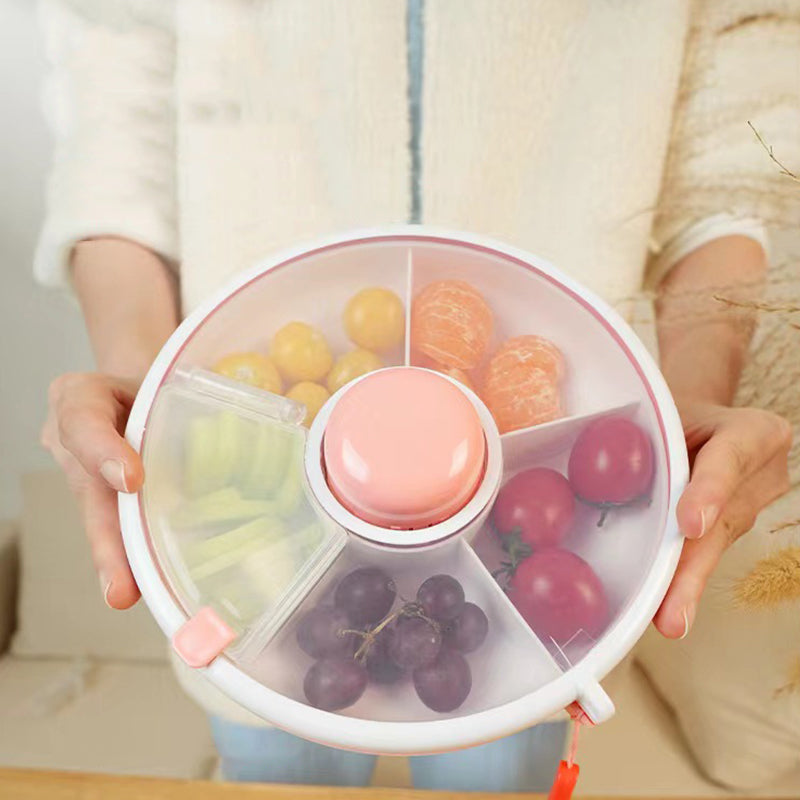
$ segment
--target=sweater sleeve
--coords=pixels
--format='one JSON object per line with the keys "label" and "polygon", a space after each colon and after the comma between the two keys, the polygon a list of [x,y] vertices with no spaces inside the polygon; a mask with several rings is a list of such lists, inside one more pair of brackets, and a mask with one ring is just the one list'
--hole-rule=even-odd
{"label": "sweater sleeve", "polygon": [[172,3],[163,0],[40,0],[39,12],[48,62],[44,88],[44,111],[54,139],[53,162],[46,190],[46,213],[34,258],[34,274],[42,283],[55,286],[68,284],[68,265],[73,246],[80,240],[92,236],[110,235],[129,238],[155,251],[172,265],[178,257],[176,209],[173,77],[175,51]]}
{"label": "sweater sleeve", "polygon": [[653,253],[645,280],[650,287],[657,286],[675,262],[677,251],[686,252],[685,244],[699,230],[710,230],[709,225],[724,220],[729,233],[776,229],[796,224],[800,214],[800,184],[781,171],[757,137],[756,131],[790,171],[800,175],[800,3],[796,0],[695,0],[687,43],[684,70],[675,108],[672,134],[652,236]]}

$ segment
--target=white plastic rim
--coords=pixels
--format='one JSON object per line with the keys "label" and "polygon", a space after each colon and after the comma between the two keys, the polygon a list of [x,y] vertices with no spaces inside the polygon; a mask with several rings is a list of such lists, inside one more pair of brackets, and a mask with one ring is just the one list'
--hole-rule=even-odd
{"label": "white plastic rim", "polygon": [[[347,232],[285,250],[245,271],[192,312],[167,341],[145,377],[129,417],[125,438],[139,452],[150,409],[161,385],[182,348],[204,319],[230,296],[261,275],[314,252],[338,246],[379,240],[450,244],[495,254],[551,278],[602,321],[634,362],[650,394],[657,413],[667,457],[668,475],[667,523],[662,539],[637,595],[581,661],[553,681],[514,701],[466,716],[419,722],[388,722],[349,717],[323,711],[284,696],[255,681],[223,655],[200,672],[226,695],[276,726],[307,739],[343,749],[388,754],[420,754],[452,750],[481,744],[513,733],[557,714],[576,700],[595,723],[602,722],[613,714],[613,706],[598,683],[623,659],[645,631],[662,600],[677,566],[683,542],[675,520],[675,508],[690,473],[680,420],[668,387],[648,351],[621,316],[609,305],[542,258],[483,236],[417,225],[405,225]],[[151,548],[138,495],[121,494],[119,500],[121,530],[130,565],[145,602],[167,637],[171,639],[187,617],[165,582]]]}
{"label": "white plastic rim", "polygon": [[[476,410],[486,438],[486,461],[484,473],[477,490],[464,507],[445,521],[416,530],[403,530],[402,544],[398,544],[397,530],[383,528],[365,521],[355,515],[342,505],[330,490],[322,466],[322,444],[328,421],[342,395],[369,375],[361,376],[340,389],[329,399],[318,413],[311,427],[307,442],[305,462],[307,476],[313,493],[325,512],[346,530],[366,541],[397,550],[442,544],[454,536],[473,528],[491,507],[499,489],[502,477],[502,458],[500,436],[493,418],[487,407],[471,389],[447,375],[435,373],[438,377],[448,381],[464,394]],[[403,367],[407,369],[424,370],[419,367]],[[402,369],[388,366],[388,370]]]}

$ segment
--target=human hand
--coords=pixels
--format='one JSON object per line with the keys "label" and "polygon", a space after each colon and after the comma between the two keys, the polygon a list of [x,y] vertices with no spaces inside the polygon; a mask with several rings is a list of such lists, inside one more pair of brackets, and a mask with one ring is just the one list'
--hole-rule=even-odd
{"label": "human hand", "polygon": [[678,402],[692,468],[690,481],[677,506],[678,525],[687,538],[674,578],[654,620],[657,629],[667,638],[683,638],[690,630],[702,592],[727,547],[752,528],[759,512],[789,489],[788,454],[792,438],[792,427],[786,420],[767,411],[753,408],[735,408],[703,402]]}
{"label": "human hand", "polygon": [[115,378],[97,373],[62,374],[50,385],[48,416],[41,435],[41,442],[52,454],[66,474],[70,487],[78,500],[105,602],[113,609],[127,609],[137,602],[140,594],[127,561],[121,535],[117,509],[117,492],[137,492],[142,486],[144,474],[141,458],[122,436],[139,383],[135,380]]}

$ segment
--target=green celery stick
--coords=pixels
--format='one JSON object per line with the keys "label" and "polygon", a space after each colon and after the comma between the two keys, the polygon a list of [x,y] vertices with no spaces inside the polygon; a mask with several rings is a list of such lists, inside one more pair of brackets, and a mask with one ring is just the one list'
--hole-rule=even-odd
{"label": "green celery stick", "polygon": [[289,458],[290,448],[294,432],[287,429],[277,423],[265,422],[259,428],[255,443],[250,469],[244,484],[245,493],[249,496],[260,497],[272,495],[280,486],[284,478]]}
{"label": "green celery stick", "polygon": [[297,511],[303,498],[304,463],[303,462],[304,449],[302,440],[297,440],[292,443],[292,448],[284,478],[276,495],[277,511],[280,516],[289,517]]}
{"label": "green celery stick", "polygon": [[250,471],[255,453],[259,424],[250,419],[239,418],[238,447],[236,462],[230,481],[243,492],[246,481]]}
{"label": "green celery stick", "polygon": [[239,491],[233,487],[227,487],[187,502],[178,508],[171,518],[172,524],[178,529],[196,528],[211,525],[240,522],[262,516],[272,515],[278,512],[277,502],[266,500],[250,500],[242,497]]}
{"label": "green celery stick", "polygon": [[214,474],[214,485],[225,486],[231,482],[237,467],[238,460],[241,456],[243,436],[241,430],[241,419],[231,411],[223,410],[216,415],[217,433],[217,445],[216,458],[213,466]]}
{"label": "green celery stick", "polygon": [[197,580],[208,575],[234,565],[243,560],[245,556],[285,536],[285,529],[280,521],[271,516],[254,520],[226,533],[211,537],[205,540],[185,543],[182,549],[182,553],[193,579]]}
{"label": "green celery stick", "polygon": [[221,487],[215,482],[214,463],[216,457],[217,437],[218,427],[214,418],[207,415],[193,417],[189,422],[186,434],[184,448],[184,482],[186,493],[191,496],[206,494]]}

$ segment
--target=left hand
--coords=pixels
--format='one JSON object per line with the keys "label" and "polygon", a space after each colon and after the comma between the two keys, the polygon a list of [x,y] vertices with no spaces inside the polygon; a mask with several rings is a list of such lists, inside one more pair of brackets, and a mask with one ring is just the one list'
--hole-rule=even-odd
{"label": "left hand", "polygon": [[654,621],[658,630],[667,638],[681,638],[688,634],[694,619],[699,600],[709,578],[727,547],[752,528],[759,512],[789,489],[787,460],[792,438],[792,426],[783,418],[764,410],[752,408],[734,408],[702,402],[678,403],[692,467],[691,480],[677,506],[677,518],[680,529],[687,538],[676,573]]}

